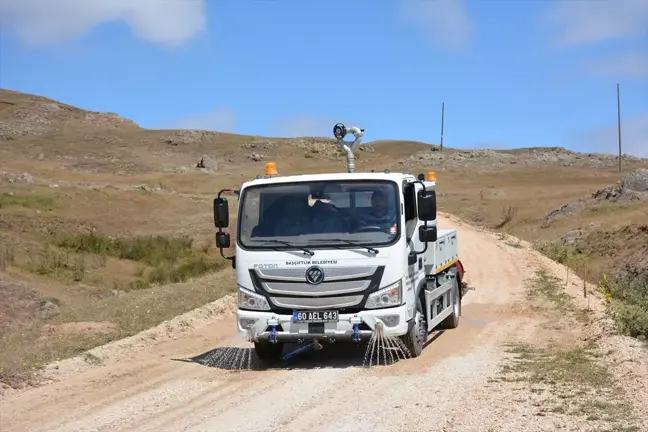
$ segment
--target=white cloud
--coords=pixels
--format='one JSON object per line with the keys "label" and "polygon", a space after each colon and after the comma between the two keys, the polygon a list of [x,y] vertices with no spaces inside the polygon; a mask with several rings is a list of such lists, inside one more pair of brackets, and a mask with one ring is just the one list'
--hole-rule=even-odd
{"label": "white cloud", "polygon": [[335,119],[327,116],[309,115],[303,115],[283,119],[278,122],[276,127],[280,136],[285,137],[329,137],[333,138],[333,129],[336,123],[342,123],[349,127],[354,126],[363,127],[363,125],[348,121],[348,119]]}
{"label": "white cloud", "polygon": [[3,32],[10,32],[16,35],[24,42],[31,45],[43,45],[64,42],[83,34],[99,24],[118,21],[125,21],[135,35],[150,42],[171,46],[178,46],[206,29],[206,9],[205,0],[24,0],[0,0],[0,27]]}
{"label": "white cloud", "polygon": [[[648,112],[626,119],[622,119],[621,125],[622,141],[622,152],[628,154],[641,157],[648,157]],[[616,124],[582,135],[579,140],[582,144],[581,151],[594,152],[610,153],[614,154],[618,152],[618,132]]]}
{"label": "white cloud", "polygon": [[569,48],[577,46],[594,44],[608,40],[626,38],[646,38],[648,26],[648,0],[611,0],[567,1],[552,1],[546,14],[543,18],[546,23],[557,28],[553,40],[554,45],[561,48]]}
{"label": "white cloud", "polygon": [[648,77],[648,48],[645,52],[627,52],[604,58],[586,61],[583,65],[583,70],[586,74],[590,75],[606,77],[628,77],[635,78]]}
{"label": "white cloud", "polygon": [[204,130],[228,133],[236,133],[238,128],[238,122],[236,116],[233,111],[228,108],[221,107],[211,112],[183,118],[177,122],[177,127],[184,129],[191,129]]}
{"label": "white cloud", "polygon": [[441,47],[453,50],[461,50],[469,47],[474,31],[474,24],[468,12],[465,0],[403,0],[402,11],[404,18],[423,27],[427,35]]}

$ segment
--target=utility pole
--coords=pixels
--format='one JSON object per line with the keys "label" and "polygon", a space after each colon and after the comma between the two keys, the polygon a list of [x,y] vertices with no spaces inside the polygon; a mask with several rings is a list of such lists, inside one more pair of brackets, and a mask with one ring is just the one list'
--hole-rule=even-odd
{"label": "utility pole", "polygon": [[618,170],[620,174],[622,170],[622,150],[621,129],[621,125],[620,102],[620,88],[617,82],[617,112],[618,134]]}
{"label": "utility pole", "polygon": [[443,151],[444,131],[444,102],[442,102],[442,106],[441,125],[441,131],[440,146],[440,150]]}

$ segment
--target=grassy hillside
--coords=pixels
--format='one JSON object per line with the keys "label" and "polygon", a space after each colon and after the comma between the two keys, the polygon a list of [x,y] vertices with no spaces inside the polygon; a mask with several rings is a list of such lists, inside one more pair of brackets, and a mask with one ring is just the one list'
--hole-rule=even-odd
{"label": "grassy hillside", "polygon": [[[211,201],[219,188],[234,187],[262,172],[266,161],[276,161],[280,174],[345,171],[345,160],[331,138],[286,139],[183,130],[147,130],[115,114],[95,113],[37,96],[0,89],[0,297],[0,381],[14,386],[25,382],[39,365],[151,326],[232,291],[231,271],[217,272],[227,266],[214,248]],[[611,305],[625,331],[646,336],[645,300],[648,246],[648,205],[640,185],[622,185],[622,191],[601,192],[637,169],[648,167],[648,161],[624,156],[622,174],[616,172],[616,159],[609,155],[575,153],[561,148],[540,148],[503,151],[446,149],[442,152],[422,142],[376,141],[360,148],[357,170],[385,169],[410,172],[438,171],[439,205],[443,211],[454,213],[474,223],[536,242],[546,253],[575,266],[578,272],[594,281],[609,277],[602,287],[611,295]]]}

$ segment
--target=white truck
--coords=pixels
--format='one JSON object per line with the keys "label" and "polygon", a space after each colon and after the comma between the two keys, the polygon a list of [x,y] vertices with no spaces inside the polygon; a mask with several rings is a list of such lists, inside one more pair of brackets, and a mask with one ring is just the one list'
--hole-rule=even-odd
{"label": "white truck", "polygon": [[[360,144],[365,130],[338,124],[333,128],[339,147],[347,154],[348,173],[340,173],[279,176],[273,163],[266,164],[266,175],[244,183],[239,190],[221,190],[213,203],[216,243],[223,257],[232,261],[238,287],[237,327],[241,337],[253,342],[256,353],[263,362],[272,363],[281,359],[285,344],[314,344],[319,350],[324,342],[367,342],[378,330],[387,336],[401,338],[413,358],[420,355],[431,331],[458,327],[460,317],[464,269],[458,257],[458,239],[456,229],[437,229],[436,174],[430,171],[427,176],[388,172],[355,172],[355,151]],[[231,247],[230,234],[222,229],[229,227],[229,209],[225,192],[234,192],[238,197],[235,255],[226,257],[223,250]],[[343,140],[349,133],[356,137],[352,143]]]}

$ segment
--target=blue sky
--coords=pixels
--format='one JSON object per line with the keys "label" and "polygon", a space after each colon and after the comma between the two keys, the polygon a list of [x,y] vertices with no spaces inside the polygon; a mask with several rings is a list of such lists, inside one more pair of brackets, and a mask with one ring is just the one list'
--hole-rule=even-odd
{"label": "blue sky", "polygon": [[366,139],[410,139],[435,143],[439,142],[441,102],[446,106],[445,145],[459,148],[482,147],[505,148],[539,146],[563,146],[583,151],[616,151],[616,83],[621,85],[624,148],[628,153],[648,156],[648,0],[326,0],[0,0],[0,87],[44,95],[86,109],[115,112],[151,128],[190,127],[269,136],[330,135],[334,122],[345,121],[366,128]]}

